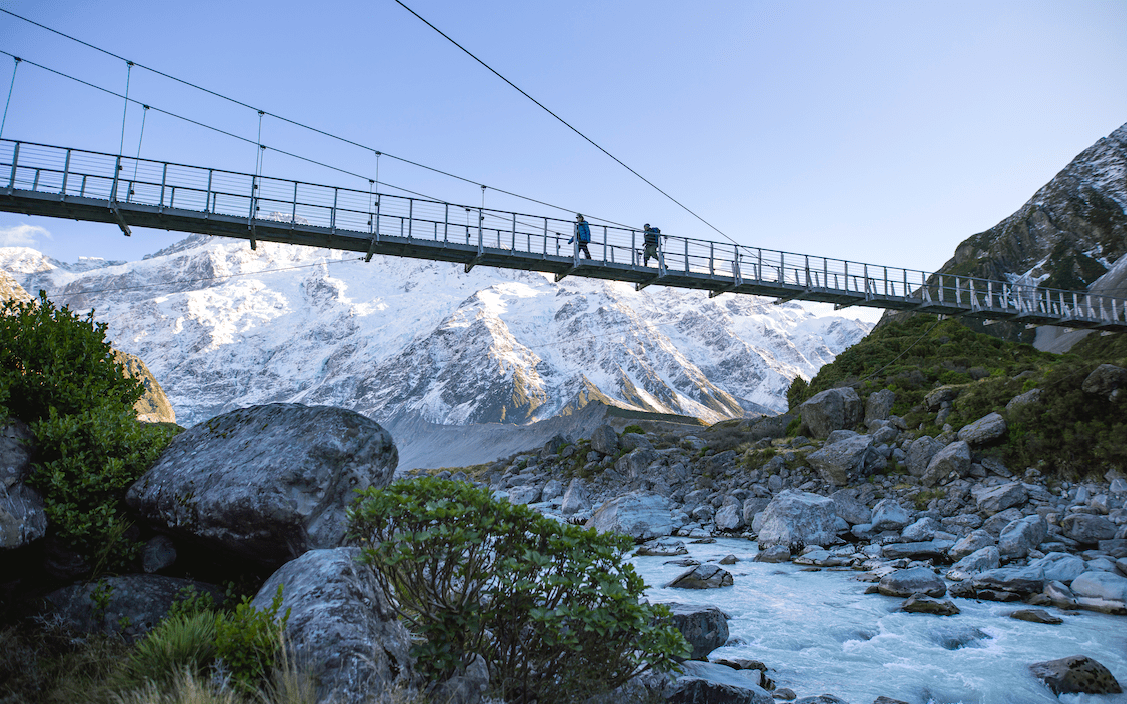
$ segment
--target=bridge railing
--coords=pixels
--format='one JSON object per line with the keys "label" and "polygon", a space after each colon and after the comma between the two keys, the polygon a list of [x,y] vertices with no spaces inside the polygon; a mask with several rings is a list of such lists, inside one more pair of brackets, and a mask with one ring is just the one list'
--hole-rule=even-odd
{"label": "bridge railing", "polygon": [[815,292],[843,303],[899,301],[942,312],[977,312],[992,317],[1068,320],[1091,324],[1127,324],[1127,299],[1083,292],[1043,288],[1035,285],[942,274],[661,234],[659,258],[644,261],[644,233],[637,229],[591,222],[590,262],[572,241],[575,221],[307,182],[25,142],[0,140],[0,187],[107,201],[109,206],[138,205],[232,217],[317,228],[375,238],[392,237],[477,248],[481,252],[509,251],[527,257],[571,257],[575,264],[631,267],[654,271],[655,281],[689,276],[715,279],[717,290],[750,284],[786,298]]}

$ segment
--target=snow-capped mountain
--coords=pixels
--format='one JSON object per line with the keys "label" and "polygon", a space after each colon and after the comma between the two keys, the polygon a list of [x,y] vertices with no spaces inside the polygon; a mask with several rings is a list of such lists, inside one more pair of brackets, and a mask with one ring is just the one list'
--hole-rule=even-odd
{"label": "snow-capped mountain", "polygon": [[93,307],[117,347],[142,357],[165,388],[181,424],[189,426],[236,407],[278,400],[349,407],[383,422],[406,417],[442,424],[534,421],[580,407],[591,399],[651,411],[695,415],[710,422],[751,412],[785,410],[785,391],[795,375],[807,378],[872,329],[869,324],[833,315],[818,316],[797,304],[772,305],[768,299],[731,295],[709,300],[705,293],[653,287],[638,292],[626,284],[571,278],[555,284],[548,274],[477,268],[467,275],[455,264],[377,257],[367,264],[349,252],[263,243],[253,252],[245,242],[195,235],[137,262],[67,265],[25,248],[0,248],[0,265],[31,293],[43,288],[53,300],[80,311]]}

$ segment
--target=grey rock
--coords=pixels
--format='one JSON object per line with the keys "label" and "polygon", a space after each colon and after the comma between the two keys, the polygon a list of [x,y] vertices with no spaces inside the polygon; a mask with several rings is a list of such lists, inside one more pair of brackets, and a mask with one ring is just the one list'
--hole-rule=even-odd
{"label": "grey rock", "polygon": [[829,445],[851,438],[857,437],[860,434],[853,430],[841,429],[830,432],[823,444],[825,445]]}
{"label": "grey rock", "polygon": [[958,608],[949,598],[941,601],[922,596],[918,594],[914,594],[905,601],[900,610],[909,613],[924,613],[943,616],[952,616],[961,613]]}
{"label": "grey rock", "polygon": [[969,445],[964,441],[957,441],[948,445],[934,455],[920,479],[922,484],[926,486],[933,486],[944,481],[947,477],[952,475],[963,477],[969,473],[971,462],[971,455]]}
{"label": "grey rock", "polygon": [[542,458],[552,455],[557,455],[567,446],[571,443],[569,438],[561,434],[556,434],[545,443],[541,452]]}
{"label": "grey rock", "polygon": [[958,434],[958,439],[972,445],[986,444],[1003,436],[1007,429],[1006,421],[1000,414],[993,412],[963,427]]}
{"label": "grey rock", "polygon": [[539,501],[541,496],[541,488],[533,484],[513,487],[508,493],[508,499],[511,504],[524,504],[535,503]]}
{"label": "grey rock", "polygon": [[121,576],[104,577],[92,583],[78,584],[62,588],[47,595],[44,599],[48,612],[60,618],[79,633],[99,633],[120,635],[128,640],[135,640],[148,633],[166,617],[173,603],[184,599],[190,589],[210,595],[217,603],[223,599],[223,590],[213,585],[160,575],[133,574]]}
{"label": "grey rock", "polygon": [[914,440],[907,448],[906,453],[907,457],[906,464],[910,475],[918,478],[923,477],[931,460],[938,452],[944,448],[944,444],[926,435]]}
{"label": "grey rock", "polygon": [[634,492],[608,501],[598,508],[586,525],[595,528],[600,533],[612,531],[627,535],[637,540],[645,540],[670,535],[673,527],[669,503],[665,497],[650,493]]}
{"label": "grey rock", "polygon": [[966,530],[974,530],[980,528],[983,523],[982,518],[975,514],[964,514],[966,513],[943,518],[941,522],[947,529],[961,534]]}
{"label": "grey rock", "polygon": [[768,563],[777,563],[786,562],[791,559],[791,552],[788,546],[784,545],[778,545],[760,549],[753,561]]}
{"label": "grey rock", "polygon": [[1102,364],[1085,378],[1081,385],[1081,389],[1086,393],[1096,394],[1102,396],[1108,396],[1117,390],[1127,386],[1127,369],[1110,364]]}
{"label": "grey rock", "polygon": [[289,611],[285,634],[299,666],[307,667],[317,682],[317,701],[322,703],[357,704],[368,701],[367,696],[398,684],[411,684],[413,667],[409,653],[411,645],[410,635],[399,621],[371,568],[357,561],[360,549],[347,547],[328,550],[313,550],[286,564],[267,580],[251,603],[257,609],[269,608],[281,584],[283,591],[279,615]]}
{"label": "grey rock", "polygon": [[1057,581],[1068,584],[1085,571],[1085,564],[1083,559],[1078,556],[1060,552],[1051,552],[1040,558],[1030,561],[1028,567],[1032,569],[1040,569],[1045,579],[1051,581]]}
{"label": "grey rock", "polygon": [[806,460],[818,471],[825,482],[837,486],[843,486],[865,475],[866,469],[875,465],[877,460],[877,454],[873,447],[871,435],[853,435],[808,454]]}
{"label": "grey rock", "polygon": [[34,435],[27,424],[17,420],[0,428],[0,492],[24,481],[29,475],[31,462],[34,452]]}
{"label": "grey rock", "polygon": [[899,531],[908,525],[911,519],[907,511],[895,499],[887,498],[878,502],[873,508],[871,518],[872,528],[877,531],[892,530]]}
{"label": "grey rock", "polygon": [[142,568],[145,573],[153,573],[166,568],[174,564],[177,558],[177,552],[173,541],[165,535],[157,535],[147,541],[142,551]]}
{"label": "grey rock", "polygon": [[649,556],[672,557],[683,555],[687,555],[688,551],[683,541],[672,538],[659,538],[645,542],[637,548],[635,554],[641,556]]}
{"label": "grey rock", "polygon": [[1000,557],[998,549],[992,545],[982,548],[965,556],[953,565],[946,575],[949,580],[960,581],[970,579],[977,574],[998,568],[1000,564]]}
{"label": "grey rock", "polygon": [[1053,606],[1064,609],[1075,609],[1080,607],[1074,594],[1069,587],[1058,581],[1048,581],[1043,588],[1043,594]]}
{"label": "grey rock", "polygon": [[951,385],[946,385],[929,392],[925,398],[925,404],[929,410],[936,411],[945,403],[949,404],[956,399],[963,389],[962,387]]}
{"label": "grey rock", "polygon": [[[480,704],[484,701],[483,694],[488,690],[489,678],[488,664],[481,655],[476,655],[464,671],[457,674],[426,689],[427,699],[432,702],[441,702],[445,704]],[[335,704],[335,698],[323,704]]]}
{"label": "grey rock", "polygon": [[1023,597],[1042,591],[1045,581],[1040,570],[1032,570],[1024,568],[998,568],[979,573],[972,578],[971,583],[976,590],[983,591],[995,591],[1008,592]]}
{"label": "grey rock", "polygon": [[796,550],[808,545],[828,545],[836,540],[834,504],[829,498],[800,491],[785,490],[774,498],[763,513],[763,518],[758,530],[758,540],[761,549],[783,544],[790,550]]}
{"label": "grey rock", "polygon": [[703,564],[698,566],[691,568],[674,579],[665,586],[669,588],[700,589],[710,589],[730,586],[734,583],[732,574],[717,565]]}
{"label": "grey rock", "polygon": [[883,420],[888,420],[890,414],[895,401],[895,393],[889,389],[885,389],[872,393],[866,398],[864,421],[867,426],[871,421]]}
{"label": "grey rock", "polygon": [[1044,540],[1047,534],[1047,522],[1039,515],[1034,514],[1012,522],[1003,529],[999,537],[998,548],[1001,557],[1005,559],[1023,558],[1034,548]]}
{"label": "grey rock", "polygon": [[624,476],[635,479],[640,478],[646,475],[646,470],[661,457],[651,448],[639,447],[620,458],[615,464],[615,469]]}
{"label": "grey rock", "polygon": [[931,540],[935,535],[936,532],[942,530],[942,525],[935,519],[926,515],[904,528],[901,537],[906,542],[919,542]]}
{"label": "grey rock", "polygon": [[1080,543],[1089,545],[1096,544],[1101,540],[1107,540],[1115,537],[1116,527],[1112,521],[1103,516],[1078,513],[1072,513],[1065,517],[1061,522],[1062,531],[1065,536]]}
{"label": "grey rock", "polygon": [[1021,511],[1016,508],[1010,508],[993,515],[983,522],[981,530],[986,532],[993,536],[998,537],[1003,529],[1013,521],[1023,517]]}
{"label": "grey rock", "polygon": [[591,508],[591,503],[587,490],[586,485],[582,479],[577,477],[572,479],[565,491],[561,505],[561,514],[569,516],[587,509]]}
{"label": "grey rock", "polygon": [[794,704],[849,704],[849,703],[834,695],[830,694],[823,694],[819,695],[803,697],[795,700]]}
{"label": "grey rock", "polygon": [[874,445],[889,444],[895,441],[899,435],[900,431],[896,428],[891,426],[885,426],[874,431],[871,435]]}
{"label": "grey rock", "polygon": [[1021,609],[1008,613],[1009,617],[1018,620],[1049,625],[1058,625],[1063,623],[1063,619],[1052,615],[1042,609]]}
{"label": "grey rock", "polygon": [[767,691],[758,686],[759,671],[738,671],[728,667],[714,663],[695,661],[689,661],[681,664],[682,671],[675,679],[669,691],[665,692],[667,704],[773,704],[773,698]]}
{"label": "grey rock", "polygon": [[743,517],[744,525],[750,526],[753,522],[756,515],[763,511],[770,504],[770,499],[764,497],[748,498],[743,504]]}
{"label": "grey rock", "polygon": [[717,511],[714,518],[715,524],[718,530],[724,530],[733,531],[743,527],[744,523],[742,510],[742,506],[738,503],[723,506]]}
{"label": "grey rock", "polygon": [[1077,655],[1059,659],[1035,663],[1029,666],[1030,672],[1037,678],[1043,681],[1055,695],[1075,693],[1098,694],[1115,694],[1123,692],[1121,687],[1109,670],[1099,662],[1087,656]]}
{"label": "grey rock", "polygon": [[10,487],[0,486],[0,550],[5,550],[23,547],[45,536],[48,528],[48,522],[42,497],[36,490],[20,482]]}
{"label": "grey rock", "polygon": [[610,425],[605,424],[598,427],[591,433],[590,442],[592,450],[596,451],[604,455],[612,455],[616,453],[619,447],[619,442],[618,435]]}
{"label": "grey rock", "polygon": [[898,570],[883,577],[878,584],[879,593],[886,596],[903,597],[908,597],[914,594],[920,594],[937,598],[946,595],[946,587],[942,579],[929,569],[925,567],[917,567],[908,569]]}
{"label": "grey rock", "polygon": [[834,430],[850,428],[858,424],[862,419],[863,410],[860,399],[852,388],[847,387],[826,390],[817,394],[801,405],[800,411],[803,422],[816,438],[825,438]]}
{"label": "grey rock", "polygon": [[562,482],[556,479],[552,479],[546,482],[541,492],[541,500],[548,501],[560,498],[564,492],[564,486]]}
{"label": "grey rock", "polygon": [[953,541],[943,540],[926,541],[907,543],[893,543],[882,545],[882,557],[889,559],[907,558],[920,560],[932,558],[942,558],[953,545]]}
{"label": "grey rock", "polygon": [[1127,614],[1127,578],[1114,573],[1102,571],[1086,571],[1073,580],[1070,587],[1081,608],[1116,614]]}
{"label": "grey rock", "polygon": [[635,433],[626,433],[621,436],[619,440],[619,448],[629,451],[641,448],[642,449],[653,450],[654,448],[652,444],[644,435]]}
{"label": "grey rock", "polygon": [[272,404],[235,410],[200,424],[176,437],[151,469],[128,490],[127,503],[162,531],[187,538],[265,565],[280,565],[310,549],[337,547],[347,531],[346,510],[358,490],[386,486],[391,480],[399,458],[390,434],[373,421],[354,411],[329,407],[309,407],[298,404]]}
{"label": "grey rock", "polygon": [[694,606],[675,602],[663,603],[672,613],[670,621],[682,634],[692,648],[689,658],[693,660],[704,660],[709,653],[725,644],[729,636],[728,622],[729,616],[716,607],[702,606]]}
{"label": "grey rock", "polygon": [[851,525],[870,523],[872,514],[871,510],[858,500],[847,490],[841,490],[831,495],[836,515]]}
{"label": "grey rock", "polygon": [[1026,392],[1012,398],[1006,405],[1006,410],[1011,411],[1027,405],[1034,404],[1039,402],[1042,394],[1042,390],[1038,388],[1033,388]]}
{"label": "grey rock", "polygon": [[1002,485],[990,487],[978,487],[972,492],[975,497],[977,510],[988,516],[993,515],[1009,508],[1023,504],[1028,498],[1028,493],[1021,483],[1011,482]]}

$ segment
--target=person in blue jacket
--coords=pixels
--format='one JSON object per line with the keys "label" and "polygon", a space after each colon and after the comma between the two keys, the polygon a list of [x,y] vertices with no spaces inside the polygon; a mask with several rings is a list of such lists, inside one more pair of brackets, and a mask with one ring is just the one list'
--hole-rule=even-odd
{"label": "person in blue jacket", "polygon": [[644,262],[643,266],[648,266],[648,262],[650,258],[659,259],[660,229],[656,227],[651,227],[648,223],[644,225]]}
{"label": "person in blue jacket", "polygon": [[578,239],[578,250],[584,253],[587,259],[592,259],[588,247],[591,238],[589,225],[581,214],[577,214],[576,219],[575,233],[572,238],[568,240],[568,244],[570,244]]}

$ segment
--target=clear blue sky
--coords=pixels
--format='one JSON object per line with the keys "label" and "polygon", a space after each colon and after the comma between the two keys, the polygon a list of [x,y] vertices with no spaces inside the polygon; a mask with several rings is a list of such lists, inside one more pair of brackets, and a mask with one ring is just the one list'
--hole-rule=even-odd
{"label": "clear blue sky", "polygon": [[[1058,2],[774,2],[410,0],[406,3],[583,132],[742,244],[930,270],[948,260],[958,242],[1008,216],[1079,152],[1127,121],[1127,2],[1070,0]],[[307,2],[0,0],[0,6],[136,61],[268,110],[403,157],[587,213],[637,225],[655,222],[665,233],[720,238],[485,70],[391,0]],[[115,152],[121,139],[122,103],[24,64],[19,68],[3,137]],[[81,255],[134,260],[181,237],[142,229],[126,240],[114,226],[0,214],[0,244],[27,244],[68,262]],[[0,48],[120,92],[125,88],[125,65],[0,14]],[[141,156],[253,172],[254,148],[150,112]],[[134,69],[130,96],[253,139],[258,115]],[[374,155],[266,119],[262,141],[363,173],[374,171]],[[380,179],[456,202],[479,202],[480,189],[383,159]],[[267,153],[263,173],[362,188],[368,184]],[[549,214],[555,212],[490,193],[486,205]],[[130,109],[124,151],[136,152],[141,110]],[[7,93],[12,61],[0,55],[0,86]]]}

